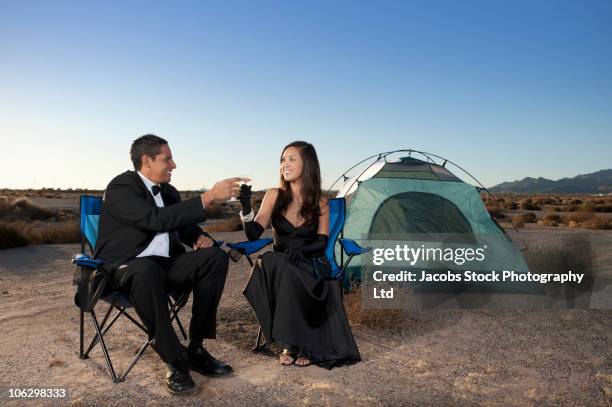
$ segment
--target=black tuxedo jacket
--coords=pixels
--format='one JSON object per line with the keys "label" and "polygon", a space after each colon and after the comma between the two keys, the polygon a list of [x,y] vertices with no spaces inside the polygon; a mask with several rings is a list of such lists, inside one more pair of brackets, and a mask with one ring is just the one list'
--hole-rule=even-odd
{"label": "black tuxedo jacket", "polygon": [[194,197],[182,202],[178,191],[170,184],[160,184],[164,208],[158,208],[153,197],[136,171],[128,171],[117,176],[110,182],[105,191],[100,213],[98,237],[93,258],[104,260],[111,271],[124,262],[135,257],[147,247],[157,233],[168,232],[170,239],[170,257],[186,252],[180,241],[190,246],[204,233],[196,224],[206,219],[206,215],[200,196]]}

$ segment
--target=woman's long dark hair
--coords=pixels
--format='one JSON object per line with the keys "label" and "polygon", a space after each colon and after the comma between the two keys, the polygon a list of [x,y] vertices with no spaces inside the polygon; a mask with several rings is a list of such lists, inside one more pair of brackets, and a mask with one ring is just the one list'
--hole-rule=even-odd
{"label": "woman's long dark hair", "polygon": [[[318,158],[315,149],[312,144],[302,141],[294,141],[283,148],[281,155],[281,162],[283,153],[289,148],[292,147],[298,148],[303,164],[301,180],[301,192],[303,201],[300,213],[306,224],[312,224],[320,215],[320,210],[319,203],[321,195],[321,178]],[[293,198],[290,183],[284,179],[281,167],[280,174],[279,193],[274,206],[273,212],[273,216],[278,216],[284,212]]]}

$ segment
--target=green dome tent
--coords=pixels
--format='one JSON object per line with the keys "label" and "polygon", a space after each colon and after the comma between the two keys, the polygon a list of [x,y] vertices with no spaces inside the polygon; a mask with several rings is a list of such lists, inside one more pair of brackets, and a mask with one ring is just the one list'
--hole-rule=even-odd
{"label": "green dome tent", "polygon": [[[431,240],[437,236],[443,240],[449,236],[461,237],[464,242],[488,247],[488,259],[482,266],[481,272],[496,270],[513,270],[519,273],[528,273],[528,267],[522,255],[503,230],[491,217],[485,207],[480,195],[481,190],[486,190],[477,180],[459,166],[433,154],[411,150],[398,150],[373,156],[357,164],[342,175],[332,186],[343,179],[337,197],[344,197],[347,202],[347,216],[342,236],[354,240],[368,240],[368,245],[376,247],[372,242],[391,239],[400,241]],[[481,283],[467,287],[455,284],[447,284],[444,289],[438,284],[436,289],[456,291],[458,287],[465,291],[534,292],[534,286],[522,284]],[[362,259],[354,258],[346,271],[345,284],[362,279]],[[476,187],[460,179],[446,167],[450,163],[473,179],[481,187]],[[363,171],[352,177],[346,176],[349,172],[367,161],[371,161]],[[431,263],[431,272],[445,268]],[[338,246],[335,253],[339,259],[344,255]],[[432,286],[420,285],[420,289],[427,290]],[[403,154],[399,158],[391,159],[398,154]],[[419,154],[419,159],[411,156]]]}

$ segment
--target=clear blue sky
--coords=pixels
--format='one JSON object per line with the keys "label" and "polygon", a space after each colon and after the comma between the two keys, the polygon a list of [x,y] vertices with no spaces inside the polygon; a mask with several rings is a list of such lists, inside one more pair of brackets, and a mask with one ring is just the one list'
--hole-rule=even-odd
{"label": "clear blue sky", "polygon": [[178,165],[172,181],[180,189],[208,187],[217,179],[240,174],[252,174],[257,189],[276,185],[281,147],[297,138],[311,141],[318,150],[325,187],[353,163],[374,153],[399,148],[414,148],[445,156],[473,172],[487,186],[528,176],[542,176],[555,179],[612,167],[612,2],[608,0],[566,1],[424,1],[339,2],[186,2],[0,1],[0,136],[5,147],[0,188],[83,187],[103,188],[113,176],[131,167],[127,151],[133,138],[150,131],[168,139]]}

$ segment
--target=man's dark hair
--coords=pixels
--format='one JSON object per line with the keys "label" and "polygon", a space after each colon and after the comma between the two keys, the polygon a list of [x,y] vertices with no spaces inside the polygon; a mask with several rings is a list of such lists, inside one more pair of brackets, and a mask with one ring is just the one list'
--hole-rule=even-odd
{"label": "man's dark hair", "polygon": [[130,150],[130,156],[136,171],[140,170],[142,163],[142,159],[143,155],[147,155],[153,158],[160,153],[162,145],[169,143],[166,140],[153,134],[146,134],[136,139],[132,144]]}

